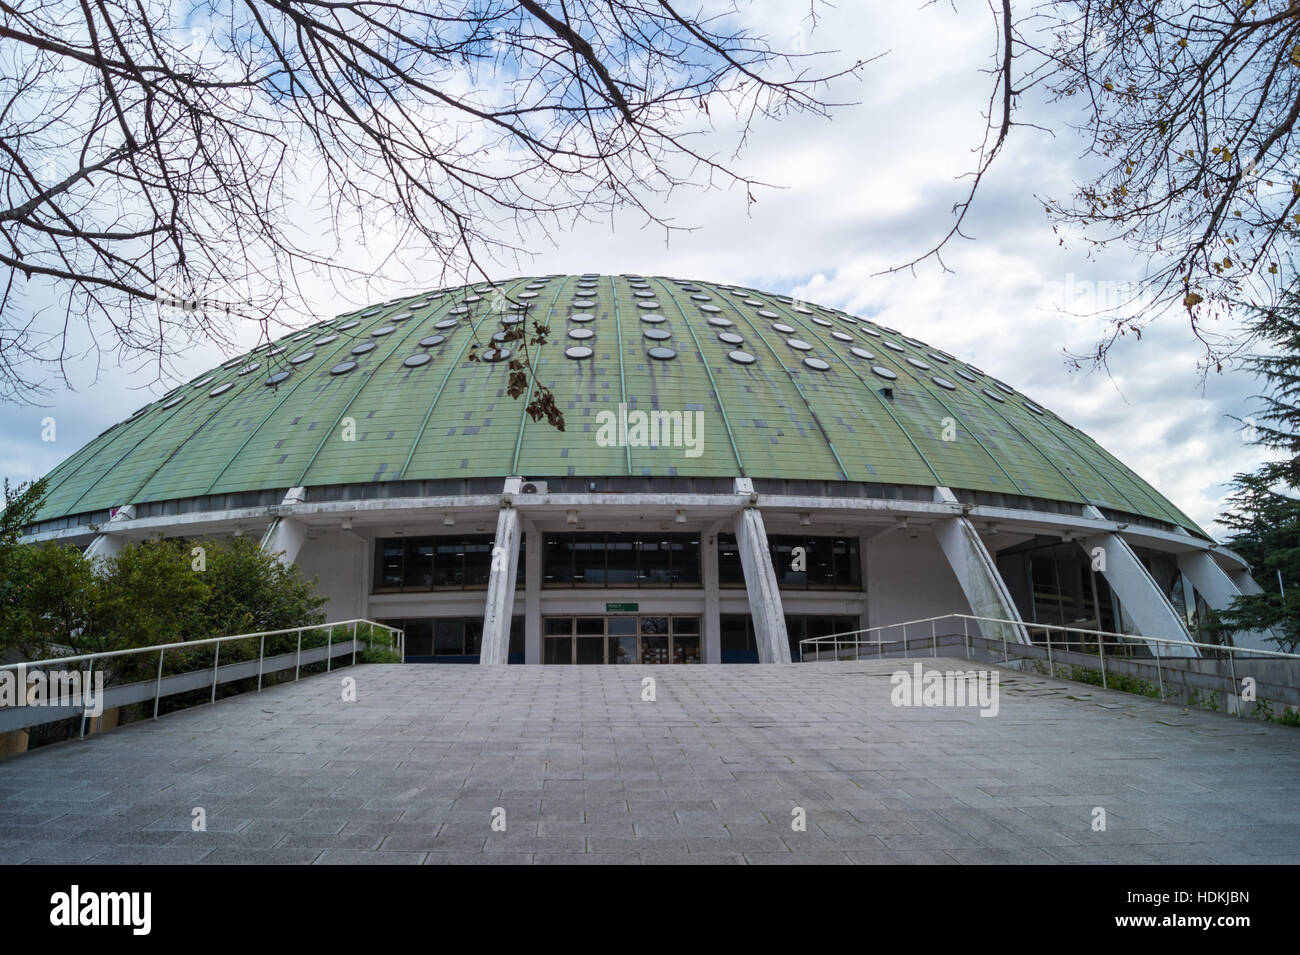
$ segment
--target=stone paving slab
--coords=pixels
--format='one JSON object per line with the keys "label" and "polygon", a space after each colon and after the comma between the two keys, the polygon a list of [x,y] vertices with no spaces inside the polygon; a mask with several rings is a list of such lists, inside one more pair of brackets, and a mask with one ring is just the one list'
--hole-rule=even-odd
{"label": "stone paving slab", "polygon": [[[593,667],[362,666],[273,688],[0,760],[0,863],[373,864],[888,864],[1300,863],[1300,731],[1002,669],[999,714],[958,707],[894,707],[889,676],[905,664],[888,660],[775,666]],[[929,669],[966,669],[966,661],[926,658]],[[342,679],[356,679],[357,701],[343,702]],[[656,702],[640,699],[647,675],[656,681]],[[190,826],[196,808],[206,811],[206,832]],[[806,814],[806,830],[791,828],[795,807]],[[1105,810],[1106,830],[1092,828],[1096,809]],[[505,810],[505,832],[491,828],[497,810]]]}

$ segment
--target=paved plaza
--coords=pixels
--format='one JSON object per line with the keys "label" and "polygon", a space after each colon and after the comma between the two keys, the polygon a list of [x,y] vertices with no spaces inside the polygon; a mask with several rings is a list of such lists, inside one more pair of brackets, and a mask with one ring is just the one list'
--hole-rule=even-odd
{"label": "paved plaza", "polygon": [[[1300,730],[1174,706],[1132,695],[1001,670],[1000,713],[986,718],[970,707],[894,707],[889,677],[904,661],[755,666],[597,667],[378,665],[351,668],[0,760],[0,863],[980,863],[1296,863],[1300,856]],[[925,660],[928,667],[962,669],[965,660]],[[344,679],[355,677],[357,700],[343,702]],[[642,701],[645,677],[655,679],[655,702]],[[206,831],[191,830],[196,808],[205,811]],[[796,806],[804,811],[806,830],[792,829]],[[1105,831],[1093,830],[1098,808],[1105,812]]]}

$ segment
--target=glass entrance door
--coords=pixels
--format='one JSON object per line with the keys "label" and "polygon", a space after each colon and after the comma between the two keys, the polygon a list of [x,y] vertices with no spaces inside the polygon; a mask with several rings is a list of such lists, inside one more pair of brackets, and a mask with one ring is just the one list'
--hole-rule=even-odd
{"label": "glass entrance door", "polygon": [[695,616],[661,615],[621,615],[617,616],[570,616],[544,618],[543,663],[550,664],[634,664],[701,663],[700,618]]}

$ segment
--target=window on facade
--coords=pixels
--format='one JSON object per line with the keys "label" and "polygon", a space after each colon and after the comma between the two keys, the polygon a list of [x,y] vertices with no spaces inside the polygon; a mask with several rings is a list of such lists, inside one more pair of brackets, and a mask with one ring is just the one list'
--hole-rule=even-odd
{"label": "window on facade", "polygon": [[[452,618],[421,618],[387,619],[380,622],[405,630],[406,662],[475,662],[481,652],[482,636],[482,619],[478,617],[456,617]],[[511,663],[522,663],[524,658],[524,630],[523,617],[516,616],[512,618],[509,640],[509,658]]]}
{"label": "window on facade", "polygon": [[547,534],[543,544],[543,581],[546,586],[646,587],[698,587],[700,583],[700,544],[698,534],[672,534],[644,535],[603,533]]}
{"label": "window on facade", "polygon": [[[484,589],[488,584],[492,566],[493,537],[484,535],[451,537],[413,537],[380,539],[376,540],[374,590],[381,591],[448,589]],[[522,557],[524,546],[521,541],[515,588],[523,588],[525,563]]]}
{"label": "window on facade", "polygon": [[[832,537],[789,535],[769,535],[768,544],[779,588],[783,590],[863,590],[858,538],[853,537]],[[743,587],[745,583],[736,537],[720,534],[717,541],[719,560],[719,584],[723,587]]]}

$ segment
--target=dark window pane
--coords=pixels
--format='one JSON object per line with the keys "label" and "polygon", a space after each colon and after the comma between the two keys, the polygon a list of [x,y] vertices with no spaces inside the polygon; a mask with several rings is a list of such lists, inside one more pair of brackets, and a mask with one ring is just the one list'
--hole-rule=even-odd
{"label": "dark window pane", "polygon": [[452,587],[461,586],[464,581],[464,550],[460,539],[440,537],[436,541],[433,578],[435,586]]}
{"label": "dark window pane", "polygon": [[[773,564],[779,587],[783,589],[799,589],[806,588],[808,575],[806,569],[810,562],[810,555],[806,554],[805,542],[802,537],[774,536],[769,538],[769,544],[772,554]],[[801,548],[800,552],[796,553],[795,548]]]}
{"label": "dark window pane", "polygon": [[861,590],[861,572],[858,548],[859,540],[851,538],[841,538],[834,541],[835,586],[841,589]]}
{"label": "dark window pane", "polygon": [[452,618],[434,620],[434,654],[460,654],[464,652],[464,622],[462,618]]}
{"label": "dark window pane", "polygon": [[487,586],[491,572],[493,543],[491,538],[467,538],[462,543],[464,555],[464,582],[466,586]]}
{"label": "dark window pane", "polygon": [[652,585],[668,585],[672,580],[672,569],[671,562],[672,542],[666,538],[661,539],[644,539],[639,542],[639,570],[638,579],[640,583]]}
{"label": "dark window pane", "polygon": [[629,635],[636,634],[637,630],[637,617],[611,617],[607,619],[608,633],[612,635]]}
{"label": "dark window pane", "polygon": [[478,618],[465,618],[464,623],[464,654],[477,654],[481,652],[482,620]]}
{"label": "dark window pane", "polygon": [[741,615],[723,615],[720,620],[721,640],[721,650],[726,651],[733,651],[740,652],[756,650],[756,644],[754,640],[749,617]]}
{"label": "dark window pane", "polygon": [[384,539],[377,542],[376,570],[376,587],[381,588],[399,588],[402,584],[402,571],[404,547],[404,543],[401,538]]}
{"label": "dark window pane", "polygon": [[672,541],[672,575],[674,584],[686,586],[699,586],[701,579],[700,539],[692,535],[676,535]]}
{"label": "dark window pane", "polygon": [[573,536],[572,542],[573,556],[573,578],[576,583],[603,585],[606,581],[605,558],[605,543],[603,534],[579,534]]}
{"label": "dark window pane", "polygon": [[637,579],[637,541],[633,535],[618,535],[612,534],[607,537],[606,546],[607,573],[606,582],[611,586],[635,584]]}
{"label": "dark window pane", "polygon": [[543,546],[543,584],[573,584],[574,577],[572,540],[568,535],[550,535],[545,538]]}
{"label": "dark window pane", "polygon": [[550,617],[543,620],[544,630],[544,634],[549,635],[563,634],[567,635],[572,633],[573,623],[573,618],[567,617]]}
{"label": "dark window pane", "polygon": [[572,638],[566,637],[550,637],[543,640],[543,663],[548,664],[572,664]]}
{"label": "dark window pane", "polygon": [[509,654],[512,656],[521,656],[525,654],[525,632],[524,619],[515,615],[512,620],[509,638]]}
{"label": "dark window pane", "polygon": [[744,586],[743,568],[740,560],[738,545],[734,536],[719,534],[717,539],[719,582],[721,586]]}
{"label": "dark window pane", "polygon": [[674,617],[672,622],[674,634],[698,634],[700,631],[700,618],[692,616],[684,616],[680,617]]}
{"label": "dark window pane", "polygon": [[832,588],[834,584],[833,555],[834,539],[823,537],[808,537],[802,543],[805,548],[808,586],[818,588]]}
{"label": "dark window pane", "polygon": [[403,586],[410,588],[429,588],[432,583],[433,553],[433,539],[429,537],[406,539],[405,558],[403,574]]}
{"label": "dark window pane", "polygon": [[576,643],[577,648],[576,659],[577,664],[604,664],[605,640],[604,636],[598,637],[589,636],[577,638]]}
{"label": "dark window pane", "polygon": [[669,632],[668,627],[668,617],[640,617],[640,632],[643,634],[666,634]]}
{"label": "dark window pane", "polygon": [[407,656],[430,656],[434,654],[433,637],[433,621],[426,619],[420,620],[410,619],[403,622],[403,628],[405,632],[405,651]]}
{"label": "dark window pane", "polygon": [[600,617],[581,617],[577,619],[577,633],[580,635],[604,635],[604,618]]}

